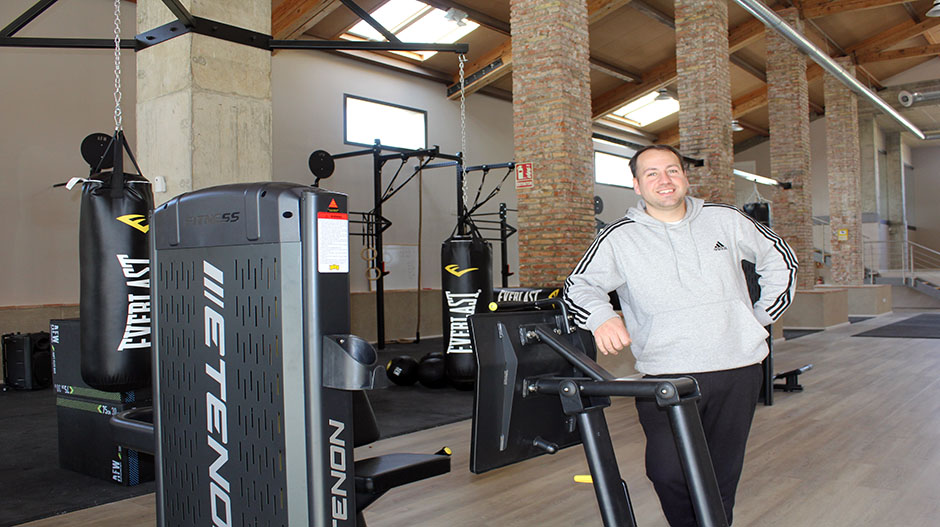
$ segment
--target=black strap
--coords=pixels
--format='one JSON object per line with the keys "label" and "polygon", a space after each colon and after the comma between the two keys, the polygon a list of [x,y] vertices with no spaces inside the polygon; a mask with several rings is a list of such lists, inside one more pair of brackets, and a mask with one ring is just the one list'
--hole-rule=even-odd
{"label": "black strap", "polygon": [[115,131],[115,135],[111,142],[113,149],[113,162],[112,173],[110,178],[111,196],[112,199],[120,198],[123,194],[124,186],[123,161],[123,150],[124,138],[123,131],[119,129]]}

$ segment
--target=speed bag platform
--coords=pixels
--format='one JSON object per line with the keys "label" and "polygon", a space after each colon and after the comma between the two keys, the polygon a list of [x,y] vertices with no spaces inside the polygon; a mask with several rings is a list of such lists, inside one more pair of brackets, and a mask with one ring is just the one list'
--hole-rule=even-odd
{"label": "speed bag platform", "polygon": [[149,182],[142,176],[124,173],[122,188],[112,188],[110,171],[94,176],[83,184],[79,236],[80,273],[81,363],[81,376],[90,387],[107,392],[122,392],[151,386],[151,377],[149,225],[148,218],[154,204]]}
{"label": "speed bag platform", "polygon": [[447,378],[459,388],[472,386],[476,375],[476,362],[467,317],[478,312],[485,312],[493,297],[492,250],[490,243],[477,236],[452,236],[443,242],[441,251],[442,273],[442,287],[443,341],[445,345],[445,369]]}

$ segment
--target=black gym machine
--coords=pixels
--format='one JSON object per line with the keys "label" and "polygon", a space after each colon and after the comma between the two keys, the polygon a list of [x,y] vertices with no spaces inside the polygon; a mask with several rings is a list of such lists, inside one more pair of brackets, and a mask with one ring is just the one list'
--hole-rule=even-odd
{"label": "black gym machine", "polygon": [[618,379],[594,361],[595,351],[591,334],[573,326],[563,303],[557,298],[526,303],[508,303],[490,306],[497,312],[473,315],[470,321],[478,363],[471,449],[471,472],[480,473],[544,454],[554,454],[560,449],[581,442],[586,455],[603,523],[607,527],[635,526],[636,522],[626,484],[621,478],[604,413],[612,397],[638,397],[652,399],[667,413],[689,489],[698,524],[704,527],[719,527],[728,525],[695,400],[699,398],[698,384],[691,376],[668,379]]}

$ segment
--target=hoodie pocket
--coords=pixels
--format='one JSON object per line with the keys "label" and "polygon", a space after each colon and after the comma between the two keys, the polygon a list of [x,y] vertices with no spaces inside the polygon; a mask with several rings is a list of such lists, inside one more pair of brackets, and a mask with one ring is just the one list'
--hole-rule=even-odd
{"label": "hoodie pocket", "polygon": [[765,329],[755,318],[751,309],[739,300],[733,299],[658,313],[653,316],[647,338],[637,356],[637,360],[653,364],[658,363],[664,366],[668,362],[671,368],[680,365],[684,369],[678,371],[704,371],[751,359],[754,352],[768,335]]}

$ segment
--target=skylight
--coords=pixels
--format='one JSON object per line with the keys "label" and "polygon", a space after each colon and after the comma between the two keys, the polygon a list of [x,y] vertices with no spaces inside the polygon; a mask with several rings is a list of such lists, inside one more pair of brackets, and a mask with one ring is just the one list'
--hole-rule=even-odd
{"label": "skylight", "polygon": [[[416,0],[391,0],[370,14],[374,19],[404,42],[436,43],[451,44],[468,34],[479,26],[465,17],[463,13],[455,10],[445,11],[434,8]],[[350,40],[359,40],[386,41],[384,37],[365,21],[360,21],[341,37]],[[414,52],[395,52],[422,61],[438,53],[434,51],[418,51]]]}
{"label": "skylight", "polygon": [[673,97],[662,97],[659,92],[655,91],[645,95],[638,99],[611,112],[612,115],[622,118],[639,127],[643,127],[660,120],[679,111],[679,102]]}

